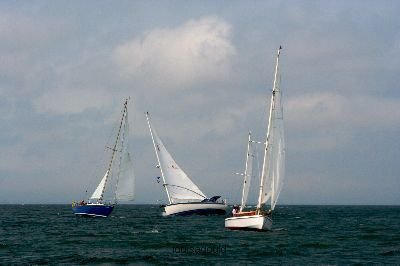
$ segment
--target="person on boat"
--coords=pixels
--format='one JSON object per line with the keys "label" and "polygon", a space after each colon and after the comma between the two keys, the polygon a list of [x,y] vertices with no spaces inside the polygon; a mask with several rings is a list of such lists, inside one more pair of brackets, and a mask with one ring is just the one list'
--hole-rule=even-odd
{"label": "person on boat", "polygon": [[234,216],[238,213],[239,207],[235,205],[232,210],[232,216]]}
{"label": "person on boat", "polygon": [[83,199],[80,203],[81,206],[86,205],[85,201]]}

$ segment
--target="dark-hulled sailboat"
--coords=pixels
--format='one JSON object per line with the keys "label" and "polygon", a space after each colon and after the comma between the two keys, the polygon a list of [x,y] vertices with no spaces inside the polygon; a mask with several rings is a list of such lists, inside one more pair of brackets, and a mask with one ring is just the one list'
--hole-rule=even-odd
{"label": "dark-hulled sailboat", "polygon": [[[128,120],[128,98],[123,105],[122,116],[119,126],[115,142],[112,148],[110,148],[112,152],[110,161],[107,169],[103,177],[95,190],[91,196],[87,201],[74,202],[72,205],[72,209],[75,214],[80,216],[99,217],[108,217],[112,212],[117,201],[132,201],[134,198],[134,177],[131,157],[128,148],[129,127]],[[110,189],[114,184],[116,187],[112,198],[107,200],[105,197],[105,192]],[[110,177],[112,176],[116,177],[114,183],[110,182]]]}

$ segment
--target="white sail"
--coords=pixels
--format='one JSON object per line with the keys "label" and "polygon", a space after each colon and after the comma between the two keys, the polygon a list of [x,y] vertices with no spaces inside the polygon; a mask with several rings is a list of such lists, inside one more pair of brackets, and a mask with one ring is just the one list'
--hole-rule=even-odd
{"label": "white sail", "polygon": [[149,119],[148,121],[150,130],[152,134],[153,142],[156,152],[159,163],[159,166],[163,177],[164,185],[166,188],[170,203],[177,203],[190,202],[201,201],[207,198],[205,194],[195,185],[187,175],[179,166],[172,157],[165,147],[161,140],[158,136],[155,130],[150,125]]}
{"label": "white sail", "polygon": [[134,177],[133,167],[129,151],[128,138],[129,134],[128,113],[126,112],[121,138],[121,142],[122,146],[120,159],[118,176],[116,194],[116,201],[133,201],[135,196],[134,193],[134,183],[135,175]]}
{"label": "white sail", "polygon": [[122,160],[120,170],[117,187],[116,192],[116,200],[121,201],[133,201],[135,197],[134,191],[135,191],[134,181],[135,177],[134,176],[131,158],[129,151],[124,157]]}
{"label": "white sail", "polygon": [[283,114],[283,110],[281,100],[281,94],[280,89],[277,94],[276,102],[275,121],[275,132],[273,140],[273,149],[271,161],[272,161],[271,178],[273,181],[273,186],[271,189],[272,193],[271,198],[271,208],[273,211],[278,200],[280,193],[281,192],[285,174],[285,142],[284,135]]}
{"label": "white sail", "polygon": [[279,62],[280,48],[278,51],[274,80],[274,84],[272,92],[269,120],[263,166],[260,188],[260,194],[258,208],[263,204],[270,200],[271,210],[274,209],[281,191],[284,177],[285,159],[284,127],[283,122],[283,111],[280,84]]}
{"label": "white sail", "polygon": [[274,105],[272,117],[271,122],[271,133],[268,141],[267,164],[267,171],[266,169],[267,176],[265,184],[264,196],[262,202],[263,203],[270,199],[271,210],[274,209],[281,191],[284,177],[285,163],[285,149],[284,134],[283,117],[281,101],[281,94],[279,90],[275,90]]}
{"label": "white sail", "polygon": [[255,157],[253,143],[251,140],[251,134],[249,133],[248,145],[247,149],[246,162],[244,176],[243,186],[242,199],[240,208],[240,212],[242,212],[246,205],[247,200],[250,186],[252,177],[253,163],[253,158]]}
{"label": "white sail", "polygon": [[109,172],[108,170],[107,170],[104,176],[90,198],[90,200],[98,200],[102,198],[102,193],[106,184],[106,180],[108,176]]}

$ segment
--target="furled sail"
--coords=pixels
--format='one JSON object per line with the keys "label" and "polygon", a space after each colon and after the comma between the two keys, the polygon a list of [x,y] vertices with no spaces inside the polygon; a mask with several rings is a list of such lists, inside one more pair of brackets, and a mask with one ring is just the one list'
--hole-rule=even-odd
{"label": "furled sail", "polygon": [[164,180],[164,186],[166,186],[167,193],[169,196],[170,203],[181,203],[186,202],[201,201],[207,198],[205,194],[195,185],[187,175],[179,166],[172,157],[165,147],[161,140],[158,136],[155,130],[151,127],[149,121],[149,126],[152,134],[154,146],[155,148],[159,163],[159,166]]}

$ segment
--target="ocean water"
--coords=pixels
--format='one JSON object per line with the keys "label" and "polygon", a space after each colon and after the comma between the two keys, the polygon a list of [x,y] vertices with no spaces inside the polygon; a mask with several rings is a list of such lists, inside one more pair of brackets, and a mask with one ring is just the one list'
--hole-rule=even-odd
{"label": "ocean water", "polygon": [[400,264],[400,206],[279,206],[273,214],[273,231],[263,232],[233,231],[224,229],[224,216],[162,217],[160,207],[152,205],[118,205],[109,218],[83,218],[74,216],[69,205],[0,205],[0,265],[11,265],[66,264],[113,265],[204,264],[237,265],[241,264],[288,265],[354,265],[377,264]]}

